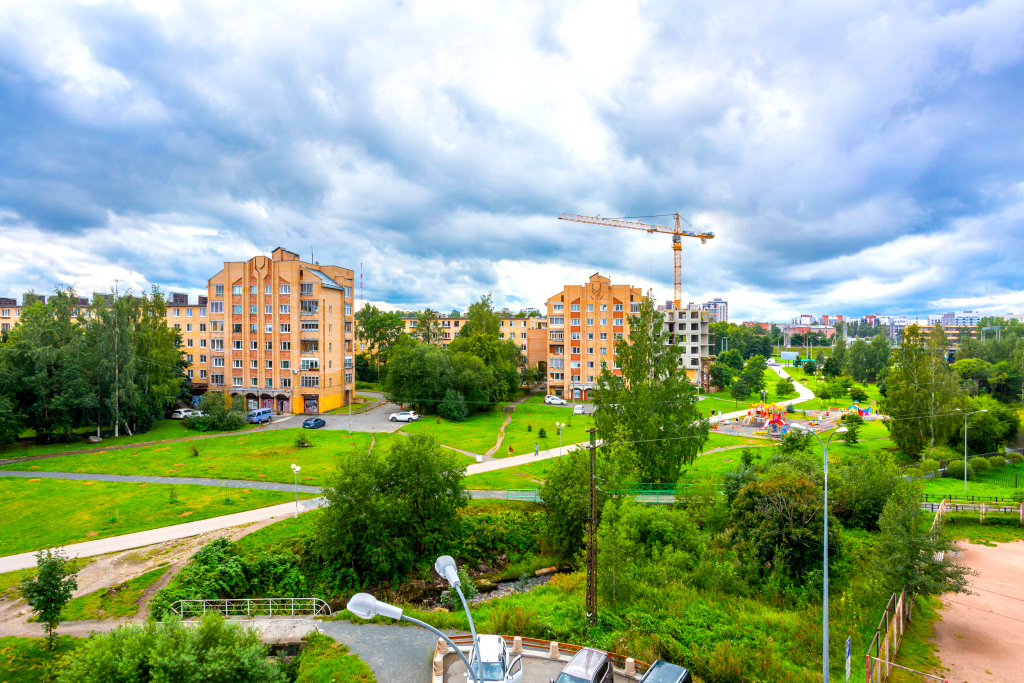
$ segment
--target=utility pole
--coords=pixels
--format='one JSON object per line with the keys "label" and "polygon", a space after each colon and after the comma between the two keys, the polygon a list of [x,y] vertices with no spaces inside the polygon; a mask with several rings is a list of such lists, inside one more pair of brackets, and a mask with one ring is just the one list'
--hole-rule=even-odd
{"label": "utility pole", "polygon": [[118,290],[118,286],[119,280],[115,280],[115,297],[113,310],[114,316],[114,339],[115,383],[114,418],[114,436],[116,439],[119,435],[119,367],[118,344],[118,329],[116,317],[116,313],[117,299],[119,295]]}
{"label": "utility pole", "polygon": [[588,521],[587,572],[586,613],[590,624],[593,625],[596,617],[597,599],[597,568],[596,564],[597,556],[596,542],[597,512],[596,487],[595,483],[596,475],[596,428],[590,428],[590,457],[589,497],[590,509]]}

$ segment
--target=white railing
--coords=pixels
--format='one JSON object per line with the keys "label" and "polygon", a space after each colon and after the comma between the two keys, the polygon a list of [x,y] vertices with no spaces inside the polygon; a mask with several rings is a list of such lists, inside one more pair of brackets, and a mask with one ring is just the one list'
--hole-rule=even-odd
{"label": "white railing", "polygon": [[171,611],[183,618],[203,615],[209,613],[216,613],[225,616],[292,616],[297,615],[328,616],[332,615],[332,610],[326,602],[318,598],[256,598],[252,599],[181,600],[177,601],[170,606]]}

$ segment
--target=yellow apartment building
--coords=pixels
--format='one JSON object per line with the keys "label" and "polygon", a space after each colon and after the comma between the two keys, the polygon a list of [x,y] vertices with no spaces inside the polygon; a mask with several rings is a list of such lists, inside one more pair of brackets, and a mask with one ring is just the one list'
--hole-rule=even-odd
{"label": "yellow apartment building", "polygon": [[180,331],[182,342],[181,350],[189,364],[186,373],[196,389],[206,389],[209,385],[209,372],[210,368],[209,353],[210,327],[208,315],[208,296],[199,296],[195,303],[190,304],[188,294],[171,292],[168,302],[165,317],[168,326]]}
{"label": "yellow apartment building", "polygon": [[614,374],[621,374],[615,352],[615,342],[620,339],[628,339],[630,314],[637,315],[643,294],[641,288],[630,285],[613,285],[609,278],[596,273],[584,285],[566,285],[562,291],[547,300],[547,393],[579,400],[589,399],[602,366],[608,365]]}
{"label": "yellow apartment building", "polygon": [[11,298],[0,298],[0,333],[8,332],[19,322],[21,307],[17,299]]}

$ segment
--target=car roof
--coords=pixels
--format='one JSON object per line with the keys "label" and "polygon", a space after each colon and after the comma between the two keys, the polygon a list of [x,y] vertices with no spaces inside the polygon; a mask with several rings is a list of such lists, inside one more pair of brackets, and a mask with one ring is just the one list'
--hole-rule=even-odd
{"label": "car roof", "polygon": [[499,661],[501,652],[502,638],[496,635],[478,635],[480,655],[479,661],[484,662],[495,662]]}
{"label": "car roof", "polygon": [[663,660],[656,660],[643,678],[643,683],[677,683],[683,675],[687,673],[687,669]]}
{"label": "car roof", "polygon": [[591,677],[596,671],[603,664],[607,657],[605,653],[591,648],[583,648],[575,655],[563,669],[563,673],[578,676]]}

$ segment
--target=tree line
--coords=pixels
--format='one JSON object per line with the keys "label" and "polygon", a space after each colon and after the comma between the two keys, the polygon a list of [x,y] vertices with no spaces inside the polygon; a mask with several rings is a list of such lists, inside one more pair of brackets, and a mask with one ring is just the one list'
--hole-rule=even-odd
{"label": "tree line", "polygon": [[117,436],[122,430],[129,434],[148,431],[174,400],[188,396],[187,363],[180,352],[181,333],[165,324],[166,303],[162,292],[156,288],[137,297],[127,293],[116,295],[94,294],[86,318],[74,289],[58,290],[43,303],[38,300],[22,309],[20,323],[0,337],[0,443],[13,441],[28,428],[42,441],[69,440],[79,428],[95,425],[98,437],[108,425]]}

